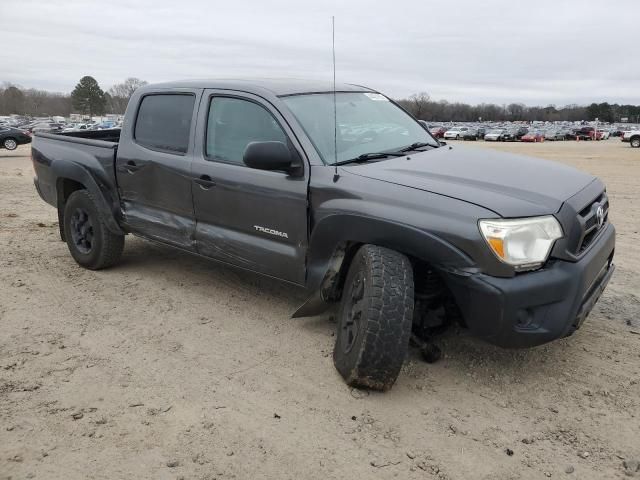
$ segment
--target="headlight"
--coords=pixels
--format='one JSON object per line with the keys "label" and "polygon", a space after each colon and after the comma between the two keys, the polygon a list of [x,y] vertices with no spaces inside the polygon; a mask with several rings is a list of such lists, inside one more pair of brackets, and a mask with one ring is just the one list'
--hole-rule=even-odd
{"label": "headlight", "polygon": [[564,235],[560,223],[552,216],[544,216],[520,219],[488,219],[479,221],[479,227],[481,232],[494,254],[502,261],[513,266],[518,270],[525,270],[537,268],[546,261],[555,241]]}

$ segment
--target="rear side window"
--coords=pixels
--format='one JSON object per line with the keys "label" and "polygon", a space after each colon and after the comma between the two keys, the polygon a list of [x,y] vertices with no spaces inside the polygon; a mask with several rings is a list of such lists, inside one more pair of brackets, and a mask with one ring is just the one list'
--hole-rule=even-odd
{"label": "rear side window", "polygon": [[186,153],[188,149],[189,137],[195,99],[194,95],[172,94],[162,94],[160,95],[148,95],[143,97],[137,116],[134,135],[136,142],[141,145],[150,148],[175,153]]}
{"label": "rear side window", "polygon": [[278,141],[286,143],[288,138],[274,117],[263,107],[251,101],[228,97],[216,97],[211,102],[208,117],[206,143],[206,156],[211,159],[223,162],[244,165],[243,158],[244,151],[249,143],[261,141]]}

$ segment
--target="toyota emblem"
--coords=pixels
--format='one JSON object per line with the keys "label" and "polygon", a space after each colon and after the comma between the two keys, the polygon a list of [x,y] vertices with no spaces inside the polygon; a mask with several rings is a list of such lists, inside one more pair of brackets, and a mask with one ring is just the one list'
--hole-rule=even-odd
{"label": "toyota emblem", "polygon": [[600,228],[603,226],[605,218],[604,211],[603,207],[599,205],[596,211],[596,216],[598,228]]}

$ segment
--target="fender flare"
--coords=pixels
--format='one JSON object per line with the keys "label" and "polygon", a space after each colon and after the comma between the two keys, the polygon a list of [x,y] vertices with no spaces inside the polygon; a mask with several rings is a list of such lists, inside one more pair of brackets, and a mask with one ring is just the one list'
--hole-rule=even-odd
{"label": "fender flare", "polygon": [[350,246],[365,244],[373,244],[395,250],[429,263],[437,269],[459,275],[469,275],[475,268],[475,263],[468,255],[436,235],[399,222],[353,214],[334,214],[323,218],[313,229],[307,256],[307,271],[306,288],[312,292],[308,300],[294,313],[293,317],[317,315],[327,309],[329,305],[330,290],[340,272]]}
{"label": "fender flare", "polygon": [[[61,187],[62,183],[66,178],[82,184],[96,202],[96,206],[108,230],[115,234],[124,235],[125,232],[122,230],[116,219],[118,212],[118,204],[113,197],[106,185],[101,185],[91,173],[86,168],[79,164],[71,161],[59,160],[52,163],[51,168],[56,180],[56,191],[58,203],[59,218],[62,220],[62,213],[60,212],[63,201],[63,192]],[[59,225],[62,231],[62,221]]]}

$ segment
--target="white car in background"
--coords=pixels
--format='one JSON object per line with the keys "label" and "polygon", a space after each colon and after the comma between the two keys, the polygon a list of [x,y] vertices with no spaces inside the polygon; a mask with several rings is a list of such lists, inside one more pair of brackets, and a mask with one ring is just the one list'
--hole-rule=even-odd
{"label": "white car in background", "polygon": [[505,129],[491,129],[485,134],[484,139],[486,141],[502,141],[503,139],[503,134],[505,133]]}
{"label": "white car in background", "polygon": [[444,134],[443,138],[446,139],[455,139],[457,140],[461,138],[465,132],[469,130],[469,128],[467,127],[452,127],[451,129],[446,131]]}
{"label": "white car in background", "polygon": [[89,129],[88,125],[84,124],[71,124],[71,125],[64,129],[63,128],[63,133],[80,131],[87,130]]}
{"label": "white car in background", "polygon": [[629,142],[632,148],[639,148],[640,146],[640,130],[632,130],[630,131],[625,131],[623,135],[622,140],[624,142]]}
{"label": "white car in background", "polygon": [[601,140],[607,140],[610,138],[610,134],[611,134],[610,130],[604,130],[598,129],[597,132],[597,138]]}

